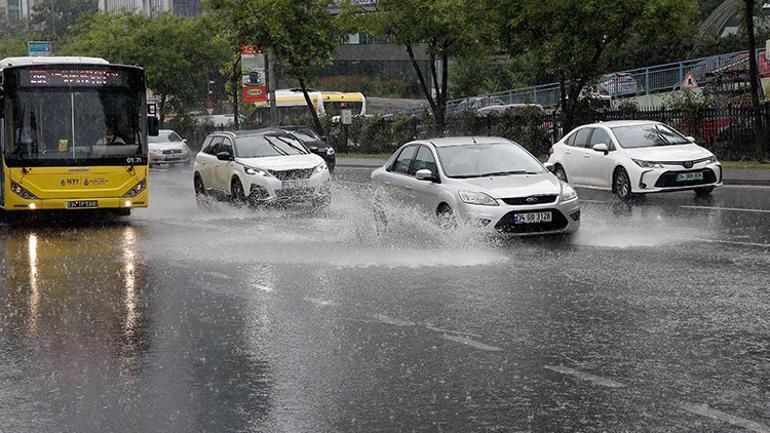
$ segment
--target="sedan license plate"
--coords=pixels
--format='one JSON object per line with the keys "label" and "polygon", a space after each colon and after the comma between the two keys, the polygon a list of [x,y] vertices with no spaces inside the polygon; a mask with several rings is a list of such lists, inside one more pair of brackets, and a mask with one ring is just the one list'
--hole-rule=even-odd
{"label": "sedan license plate", "polygon": [[701,181],[705,178],[702,172],[692,172],[690,173],[681,173],[677,174],[676,179],[676,181],[681,182],[697,181]]}
{"label": "sedan license plate", "polygon": [[97,208],[98,206],[98,201],[94,200],[84,200],[80,201],[71,201],[67,202],[67,208],[71,209],[84,208]]}
{"label": "sedan license plate", "polygon": [[283,189],[302,189],[309,188],[310,186],[310,182],[306,180],[290,180],[288,181],[283,181],[282,185]]}
{"label": "sedan license plate", "polygon": [[530,213],[526,213],[514,214],[514,224],[528,224],[545,223],[552,222],[552,212],[532,212]]}

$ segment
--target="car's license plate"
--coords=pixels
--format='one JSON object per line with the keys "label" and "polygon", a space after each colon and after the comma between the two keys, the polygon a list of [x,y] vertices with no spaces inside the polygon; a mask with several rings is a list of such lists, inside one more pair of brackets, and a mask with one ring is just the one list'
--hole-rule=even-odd
{"label": "car's license plate", "polygon": [[67,208],[71,209],[80,208],[97,208],[98,206],[98,201],[94,200],[84,200],[80,201],[71,201],[67,202]]}
{"label": "car's license plate", "polygon": [[532,212],[526,213],[514,214],[514,224],[526,224],[547,223],[552,221],[552,212]]}
{"label": "car's license plate", "polygon": [[676,179],[676,181],[680,182],[697,181],[701,181],[705,178],[704,177],[702,172],[693,172],[689,173],[681,173],[677,174]]}
{"label": "car's license plate", "polygon": [[309,181],[305,180],[291,180],[287,181],[283,181],[282,185],[284,189],[301,189],[307,188],[311,187]]}

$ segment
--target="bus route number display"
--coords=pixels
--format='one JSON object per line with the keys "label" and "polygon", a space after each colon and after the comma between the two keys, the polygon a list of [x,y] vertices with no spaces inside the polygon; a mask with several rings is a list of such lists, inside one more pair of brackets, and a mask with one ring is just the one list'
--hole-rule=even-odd
{"label": "bus route number display", "polygon": [[21,80],[20,85],[26,87],[126,87],[128,82],[128,77],[126,73],[122,71],[101,69],[97,70],[49,70],[42,69],[40,70],[21,70]]}

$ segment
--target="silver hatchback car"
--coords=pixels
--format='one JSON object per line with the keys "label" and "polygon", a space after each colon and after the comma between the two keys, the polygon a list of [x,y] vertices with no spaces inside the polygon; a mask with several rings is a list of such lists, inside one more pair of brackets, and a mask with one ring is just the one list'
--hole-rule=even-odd
{"label": "silver hatchback car", "polygon": [[375,184],[436,216],[440,224],[450,226],[460,223],[491,228],[500,232],[521,235],[575,233],[580,226],[580,208],[575,190],[557,178],[539,161],[526,150],[512,141],[497,137],[456,137],[424,140],[407,143],[392,155],[383,167],[375,169],[371,176]]}

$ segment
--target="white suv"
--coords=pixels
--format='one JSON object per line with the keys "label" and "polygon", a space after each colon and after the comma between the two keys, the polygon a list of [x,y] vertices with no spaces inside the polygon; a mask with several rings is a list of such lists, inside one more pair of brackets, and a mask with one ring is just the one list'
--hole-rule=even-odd
{"label": "white suv", "polygon": [[695,144],[693,138],[684,136],[670,126],[658,122],[646,121],[615,121],[585,125],[575,129],[552,147],[548,166],[562,181],[567,181],[574,186],[611,190],[624,199],[636,194],[671,191],[694,190],[698,196],[708,196],[716,186],[722,185],[722,168],[716,157],[706,149]]}
{"label": "white suv", "polygon": [[322,158],[308,151],[303,144],[291,135],[273,130],[257,130],[255,131],[217,132],[209,135],[204,142],[203,147],[196,157],[194,165],[194,189],[198,197],[212,193],[227,196],[235,202],[256,204],[263,203],[308,202],[319,204],[328,204],[330,197],[330,174],[326,164]]}

